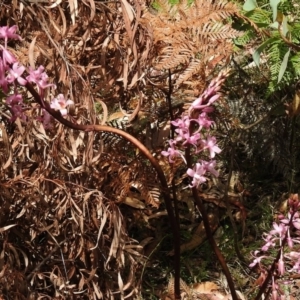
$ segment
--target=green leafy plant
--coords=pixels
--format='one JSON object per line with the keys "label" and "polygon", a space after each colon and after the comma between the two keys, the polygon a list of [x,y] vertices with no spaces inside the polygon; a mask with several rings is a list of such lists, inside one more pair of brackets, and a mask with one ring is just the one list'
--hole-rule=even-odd
{"label": "green leafy plant", "polygon": [[293,5],[293,1],[277,0],[263,1],[248,0],[243,4],[244,17],[248,24],[241,28],[245,33],[236,39],[236,45],[239,47],[247,45],[248,49],[251,44],[253,60],[258,68],[265,64],[269,65],[269,73],[268,75],[269,83],[267,91],[267,95],[279,90],[288,85],[293,83],[299,78],[300,72],[300,67],[299,63],[300,57],[300,39],[300,25],[298,16],[299,8],[297,5]]}

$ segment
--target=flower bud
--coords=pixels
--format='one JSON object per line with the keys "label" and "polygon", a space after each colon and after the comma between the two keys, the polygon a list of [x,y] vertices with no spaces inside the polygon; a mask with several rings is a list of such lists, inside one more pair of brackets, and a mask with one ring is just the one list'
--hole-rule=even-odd
{"label": "flower bud", "polygon": [[278,262],[278,272],[280,276],[284,275],[285,271],[285,269],[284,262],[282,258],[280,258]]}
{"label": "flower bud", "polygon": [[289,248],[292,249],[294,245],[293,239],[290,237],[287,238],[287,243]]}

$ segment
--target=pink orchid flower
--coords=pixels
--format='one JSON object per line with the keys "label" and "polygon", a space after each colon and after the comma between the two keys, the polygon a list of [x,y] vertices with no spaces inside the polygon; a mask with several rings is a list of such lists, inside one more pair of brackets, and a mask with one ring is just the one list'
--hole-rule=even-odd
{"label": "pink orchid flower", "polygon": [[21,94],[15,93],[7,97],[6,102],[7,104],[11,106],[18,105],[21,103],[23,103],[23,99]]}
{"label": "pink orchid flower", "polygon": [[17,61],[13,54],[4,47],[1,44],[0,47],[2,50],[2,56],[5,67],[7,70],[8,66],[6,65],[11,64],[12,64],[16,62]]}
{"label": "pink orchid flower", "polygon": [[290,224],[291,220],[292,217],[292,225],[298,230],[300,230],[300,220],[299,213],[297,212],[293,214],[292,215],[289,211],[288,216],[288,217],[284,219],[281,219],[280,222],[286,225]]}
{"label": "pink orchid flower", "polygon": [[42,112],[44,113],[39,117],[37,117],[37,120],[41,122],[43,125],[44,129],[51,129],[53,128],[52,121],[52,117],[47,111],[43,109]]}
{"label": "pink orchid flower", "polygon": [[194,169],[189,168],[187,171],[187,174],[191,177],[193,178],[192,183],[190,186],[191,187],[198,187],[198,186],[206,181],[206,179],[204,176],[206,172],[206,170],[204,166],[200,163],[196,163]]}
{"label": "pink orchid flower", "polygon": [[249,267],[252,268],[258,264],[260,264],[261,260],[267,257],[268,256],[258,256],[259,252],[260,251],[254,251],[254,255],[252,254],[253,257],[255,257],[255,258],[251,264],[250,263]]}
{"label": "pink orchid flower", "polygon": [[24,121],[26,121],[26,115],[24,114],[23,107],[23,99],[21,94],[18,94],[16,93],[12,95],[8,97],[7,96],[6,103],[9,105],[11,113],[12,113],[12,117],[10,118],[10,122],[14,122],[17,118],[19,118]]}
{"label": "pink orchid flower", "polygon": [[216,152],[217,154],[221,152],[221,150],[217,145],[216,138],[214,137],[209,136],[208,135],[207,140],[201,140],[201,143],[203,147],[203,149],[208,149],[210,153],[210,157],[214,159]]}
{"label": "pink orchid flower", "polygon": [[174,140],[169,140],[169,144],[170,146],[167,151],[162,151],[161,154],[166,157],[169,157],[169,161],[170,163],[174,163],[174,159],[177,157],[182,157],[185,162],[186,162],[184,157],[182,153],[178,150],[177,151],[174,147],[176,143]]}
{"label": "pink orchid flower", "polygon": [[17,62],[13,64],[12,68],[8,70],[9,73],[7,77],[7,81],[10,83],[14,82],[16,79],[20,85],[26,85],[27,81],[22,77],[21,76],[25,70],[25,67],[23,66],[19,66],[19,64]]}
{"label": "pink orchid flower", "polygon": [[0,86],[2,89],[4,93],[8,93],[8,83],[6,78],[5,77],[5,66],[3,61],[0,57]]}
{"label": "pink orchid flower", "polygon": [[6,40],[10,38],[11,39],[17,39],[21,40],[21,37],[15,33],[17,29],[17,27],[18,26],[14,25],[10,27],[6,26],[4,26],[0,27],[0,38],[4,39]]}
{"label": "pink orchid flower", "polygon": [[29,75],[25,78],[29,81],[28,82],[36,83],[40,89],[45,89],[52,86],[53,88],[57,87],[53,84],[48,83],[48,77],[46,73],[44,72],[44,68],[43,66],[39,66],[38,69],[34,70],[33,68],[29,67]]}
{"label": "pink orchid flower", "polygon": [[50,106],[51,108],[55,110],[60,111],[61,115],[63,116],[67,115],[68,111],[67,110],[67,106],[70,105],[74,104],[75,103],[71,100],[66,100],[63,94],[59,94],[58,96],[51,101]]}
{"label": "pink orchid flower", "polygon": [[208,118],[210,117],[208,117],[206,112],[202,112],[201,115],[200,113],[197,120],[194,120],[199,124],[199,128],[198,131],[200,131],[204,128],[210,128],[210,126],[214,123],[213,121]]}
{"label": "pink orchid flower", "polygon": [[172,124],[173,125],[179,128],[180,129],[184,129],[182,130],[187,131],[189,130],[190,122],[190,118],[188,116],[184,116],[180,119],[176,119],[176,120],[171,122]]}
{"label": "pink orchid flower", "polygon": [[25,78],[30,82],[32,82],[37,84],[40,79],[41,81],[41,75],[44,71],[44,67],[43,66],[39,66],[38,69],[35,70],[31,67],[29,67],[29,71],[28,69],[29,75]]}
{"label": "pink orchid flower", "polygon": [[26,116],[23,111],[22,104],[21,102],[12,106],[11,107],[12,117],[10,118],[10,122],[13,122],[18,118],[24,121],[26,121]]}
{"label": "pink orchid flower", "polygon": [[219,172],[215,169],[216,165],[216,161],[215,160],[209,161],[208,162],[203,160],[201,160],[201,163],[205,169],[216,177],[220,176],[219,175]]}
{"label": "pink orchid flower", "polygon": [[274,222],[273,225],[273,227],[274,229],[270,231],[270,234],[274,236],[275,236],[277,233],[280,238],[284,237],[287,229],[285,225],[283,224],[278,224]]}
{"label": "pink orchid flower", "polygon": [[198,142],[201,137],[200,133],[195,133],[191,135],[188,133],[186,133],[182,135],[182,139],[184,140],[182,144],[183,145],[190,144],[196,147],[197,147]]}
{"label": "pink orchid flower", "polygon": [[210,106],[212,104],[217,100],[219,99],[221,95],[219,94],[215,94],[207,100],[203,95],[195,100],[191,105],[189,109],[190,113],[193,110],[201,110],[205,108]]}

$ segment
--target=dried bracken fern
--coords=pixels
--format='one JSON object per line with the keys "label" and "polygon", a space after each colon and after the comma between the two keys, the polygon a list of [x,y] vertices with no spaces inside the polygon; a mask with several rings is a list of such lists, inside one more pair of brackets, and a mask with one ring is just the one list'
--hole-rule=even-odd
{"label": "dried bracken fern", "polygon": [[232,53],[232,46],[231,39],[237,36],[238,32],[232,29],[227,19],[237,13],[237,8],[232,2],[224,1],[198,0],[190,4],[186,1],[180,1],[178,4],[172,5],[166,0],[156,1],[157,13],[158,17],[149,10],[143,17],[146,21],[150,23],[153,29],[154,45],[158,55],[154,67],[158,69],[174,69],[179,68],[184,70],[176,80],[176,84],[179,85],[187,80],[204,67],[207,67],[209,60],[217,57],[225,59]]}
{"label": "dried bracken fern", "polygon": [[[143,259],[141,245],[128,236],[126,219],[129,208],[123,209],[129,198],[137,200],[149,209],[159,207],[160,191],[155,172],[147,161],[121,137],[108,133],[78,132],[51,121],[46,129],[39,120],[45,112],[30,101],[30,96],[23,90],[27,122],[17,119],[16,123],[9,123],[10,111],[1,103],[0,120],[0,288],[3,298],[16,299],[60,298],[103,299],[118,299],[138,297],[140,292],[139,272]],[[224,1],[217,5],[210,1],[198,1],[190,7],[184,2],[172,8],[167,2],[161,2],[162,9],[155,15],[144,11],[145,4],[135,0],[122,0],[113,2],[64,0],[49,4],[41,1],[3,0],[0,7],[0,26],[17,24],[23,40],[9,43],[9,48],[22,63],[32,67],[45,66],[50,78],[58,86],[46,95],[46,101],[58,93],[68,95],[76,104],[70,109],[68,118],[79,124],[93,124],[106,123],[109,110],[111,125],[127,131],[150,147],[153,152],[159,153],[170,129],[169,124],[159,124],[161,120],[168,119],[169,110],[164,104],[169,78],[176,88],[172,102],[174,114],[180,114],[185,101],[200,93],[205,85],[205,77],[212,72],[214,64],[221,64],[231,50],[230,38],[237,33],[227,25],[227,18],[236,12],[235,6]],[[173,170],[162,161],[170,184],[174,177],[179,185],[183,177],[175,178],[175,172],[180,170],[179,161]],[[111,116],[116,112],[127,117],[127,123]],[[158,123],[157,131],[153,130],[153,123]],[[169,77],[167,67],[172,69]],[[186,91],[179,90],[180,84]]]}

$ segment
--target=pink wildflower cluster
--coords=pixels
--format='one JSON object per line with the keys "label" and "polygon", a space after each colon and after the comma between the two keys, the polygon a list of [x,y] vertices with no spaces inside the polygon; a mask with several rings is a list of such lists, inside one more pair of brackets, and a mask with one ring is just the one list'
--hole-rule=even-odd
{"label": "pink wildflower cluster", "polygon": [[197,187],[201,184],[206,181],[205,173],[209,172],[215,176],[218,176],[218,172],[215,169],[216,161],[212,160],[216,154],[220,153],[221,151],[217,144],[216,138],[210,135],[209,131],[213,122],[209,117],[209,115],[214,109],[211,105],[220,98],[220,94],[218,93],[221,88],[221,86],[228,74],[228,72],[221,72],[210,84],[203,94],[192,103],[188,112],[188,114],[184,114],[178,119],[170,123],[176,127],[175,131],[177,135],[175,139],[168,142],[170,146],[167,151],[162,151],[162,155],[168,157],[170,163],[174,163],[174,159],[177,157],[181,157],[186,162],[182,151],[177,149],[190,145],[194,146],[194,155],[204,151],[208,151],[209,161],[206,161],[201,159],[195,164],[194,169],[188,169],[187,173],[192,179],[191,187]]}
{"label": "pink wildflower cluster", "polygon": [[[25,86],[27,82],[36,84],[38,88],[40,96],[44,99],[44,90],[49,87],[53,87],[56,88],[55,85],[48,82],[48,76],[44,71],[44,67],[40,66],[36,71],[30,67],[27,71],[28,75],[25,79],[23,75],[26,69],[26,68],[19,63],[14,55],[7,48],[8,39],[21,40],[20,36],[16,34],[17,26],[7,27],[9,26],[0,27],[0,41],[4,39],[4,45],[0,44],[0,87],[6,96],[6,100],[5,102],[12,115],[9,121],[13,122],[18,118],[24,121],[26,121],[25,107],[22,95],[18,90],[18,86]],[[67,113],[66,107],[74,102],[70,100],[66,100],[62,94],[60,94],[52,100],[50,106],[54,109],[60,111],[62,115],[66,115]],[[44,110],[42,116],[38,119],[44,124],[45,128],[50,126],[50,115]]]}
{"label": "pink wildflower cluster", "polygon": [[300,203],[298,194],[294,194],[289,197],[288,201],[289,211],[287,216],[279,215],[278,222],[273,222],[273,228],[269,233],[265,233],[263,238],[265,242],[260,251],[254,251],[254,260],[249,266],[251,267],[258,266],[261,272],[260,279],[259,281],[262,285],[268,273],[262,261],[265,261],[270,258],[274,261],[274,257],[269,254],[272,249],[278,250],[278,257],[275,261],[276,267],[272,275],[272,300],[281,300],[285,299],[284,293],[281,289],[277,281],[284,279],[287,274],[294,273],[300,274],[300,253],[298,250],[300,242],[300,217],[299,213]]}

